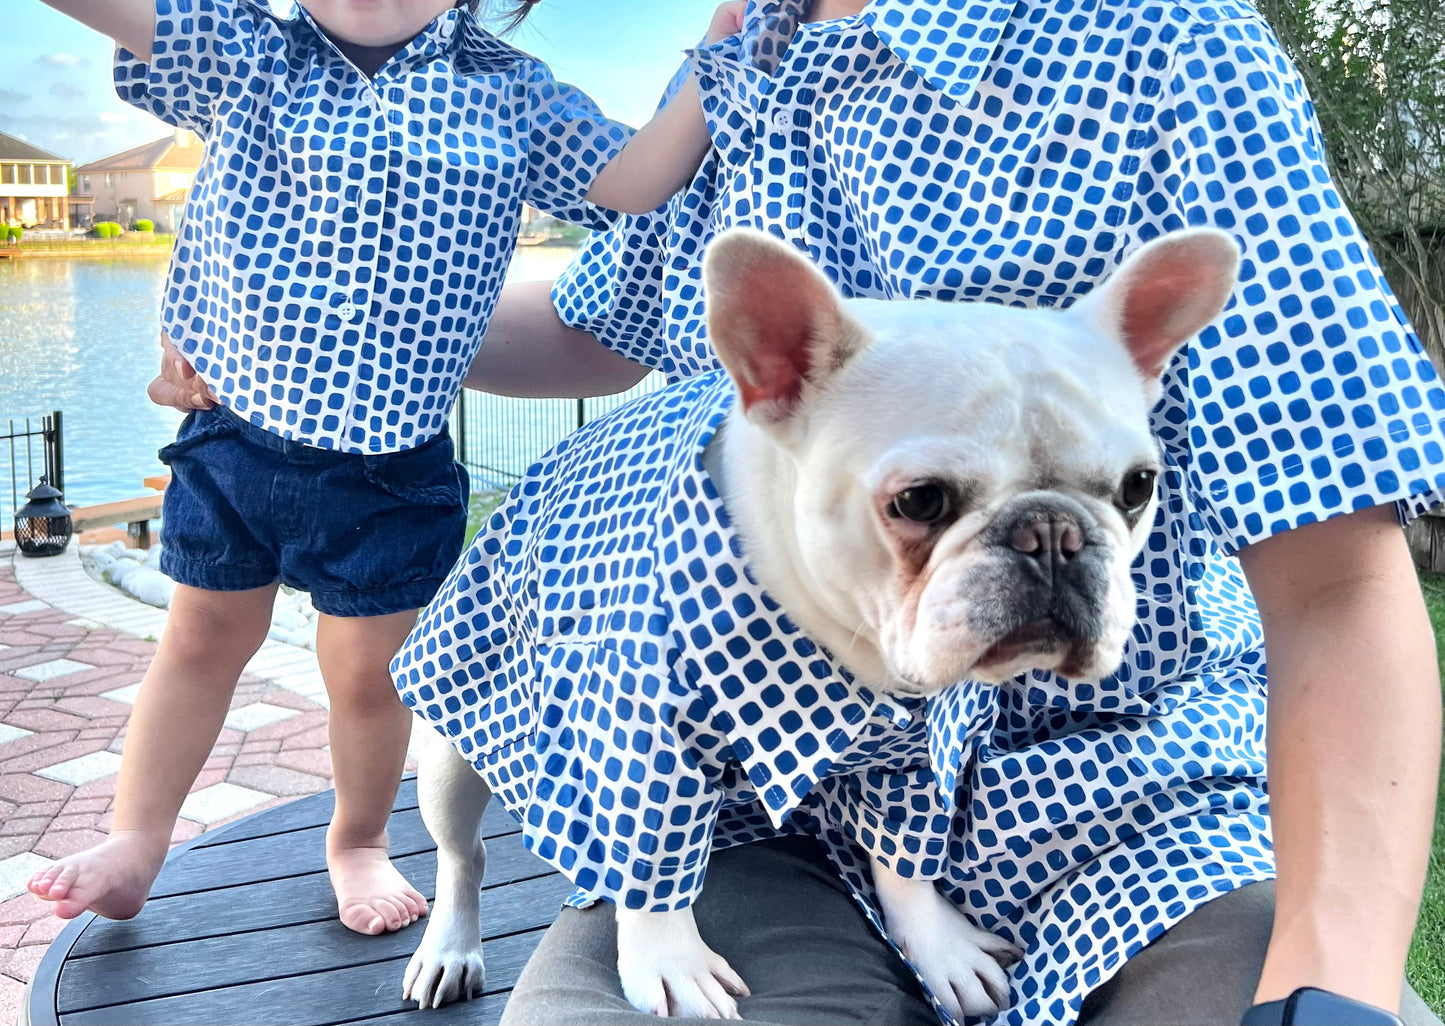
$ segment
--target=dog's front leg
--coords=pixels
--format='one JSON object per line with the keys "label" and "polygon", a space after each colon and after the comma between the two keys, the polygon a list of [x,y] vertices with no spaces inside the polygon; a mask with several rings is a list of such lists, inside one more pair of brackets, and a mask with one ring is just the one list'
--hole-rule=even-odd
{"label": "dog's front leg", "polygon": [[436,895],[421,944],[410,961],[405,974],[403,998],[416,1000],[422,1010],[481,993],[485,976],[479,915],[479,894],[485,866],[485,850],[479,827],[491,793],[485,781],[445,739],[429,725],[424,725],[418,761],[418,796],[421,815],[437,847]]}
{"label": "dog's front leg", "polygon": [[616,908],[618,968],[624,994],[638,1010],[661,1016],[740,1019],[735,998],[750,995],[746,985],[729,964],[702,941],[691,908],[662,912],[642,912]]}
{"label": "dog's front leg", "polygon": [[1004,968],[1022,959],[1023,951],[1001,937],[977,927],[928,880],[906,879],[875,859],[871,860],[875,887],[888,932],[939,1000],[955,1017],[993,1015],[1009,1004],[1010,988]]}

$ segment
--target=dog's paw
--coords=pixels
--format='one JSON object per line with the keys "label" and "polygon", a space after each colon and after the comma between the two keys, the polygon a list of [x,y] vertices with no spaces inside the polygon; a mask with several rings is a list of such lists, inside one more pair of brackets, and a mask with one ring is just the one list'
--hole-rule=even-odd
{"label": "dog's paw", "polygon": [[432,920],[421,943],[409,962],[403,981],[403,1000],[416,1000],[420,1009],[435,1008],[454,1001],[469,1000],[483,990],[485,975],[480,939],[447,936],[450,932],[440,920]]}
{"label": "dog's paw", "polygon": [[1009,1005],[1011,993],[1008,977],[1004,970],[1024,957],[1022,950],[1006,940],[974,925],[946,899],[935,893],[938,903],[905,921],[889,920],[889,928],[900,948],[942,1005],[957,1018],[965,1016],[993,1016]]}
{"label": "dog's paw", "polygon": [[873,868],[876,891],[889,934],[938,1000],[954,1017],[995,1015],[1010,1004],[1011,989],[1004,969],[1021,960],[1025,952],[1003,938],[977,927],[929,881],[903,878],[875,859]]}
{"label": "dog's paw", "polygon": [[670,912],[652,913],[617,909],[618,968],[624,995],[637,1010],[660,1016],[731,1019],[740,1018],[735,998],[749,996],[748,988],[729,964],[702,941],[690,908]]}

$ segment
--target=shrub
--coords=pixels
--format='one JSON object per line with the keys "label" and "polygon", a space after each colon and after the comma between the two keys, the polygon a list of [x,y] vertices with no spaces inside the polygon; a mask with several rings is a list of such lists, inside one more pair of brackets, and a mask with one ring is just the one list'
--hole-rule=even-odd
{"label": "shrub", "polygon": [[102,221],[96,222],[92,228],[92,233],[97,237],[106,239],[119,237],[122,233],[121,227],[117,222]]}
{"label": "shrub", "polygon": [[138,219],[133,226],[134,230],[140,232],[150,232],[154,230],[154,223],[148,219]]}
{"label": "shrub", "polygon": [[13,225],[8,227],[6,234],[10,242],[18,243],[22,240],[24,231],[23,227],[18,225]]}

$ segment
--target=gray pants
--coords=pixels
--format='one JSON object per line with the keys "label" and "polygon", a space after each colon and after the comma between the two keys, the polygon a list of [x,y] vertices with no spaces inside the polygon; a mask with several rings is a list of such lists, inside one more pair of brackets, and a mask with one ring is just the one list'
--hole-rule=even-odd
{"label": "gray pants", "polygon": [[[803,838],[785,838],[715,852],[695,912],[702,937],[745,978],[754,996],[738,1001],[744,1022],[777,1026],[835,1024],[891,1026],[937,1026],[937,1020],[905,966],[871,928],[813,840]],[[1273,884],[1246,886],[1207,904],[1161,936],[1086,1000],[1079,1022],[1088,1026],[1237,1024],[1252,999],[1272,924]],[[660,1021],[633,1008],[622,995],[617,972],[614,907],[601,902],[588,910],[564,909],[522,973],[502,1019],[502,1026],[644,1026]],[[1407,1026],[1441,1026],[1440,1021],[1407,986],[1400,1011]],[[701,1026],[710,1020],[670,1019],[669,1026]]]}

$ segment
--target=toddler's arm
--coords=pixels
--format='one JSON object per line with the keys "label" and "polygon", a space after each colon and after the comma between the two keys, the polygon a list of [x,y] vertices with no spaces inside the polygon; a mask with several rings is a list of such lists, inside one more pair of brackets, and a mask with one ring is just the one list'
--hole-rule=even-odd
{"label": "toddler's arm", "polygon": [[142,60],[150,59],[156,19],[154,0],[42,0],[48,5],[78,21],[110,37]]}
{"label": "toddler's arm", "polygon": [[[712,145],[703,116],[696,78],[690,74],[674,98],[645,125],[595,177],[586,196],[588,201],[603,208],[631,215],[654,211],[691,180]],[[716,9],[707,37],[708,44],[740,30],[746,5],[742,0],[731,0]]]}

